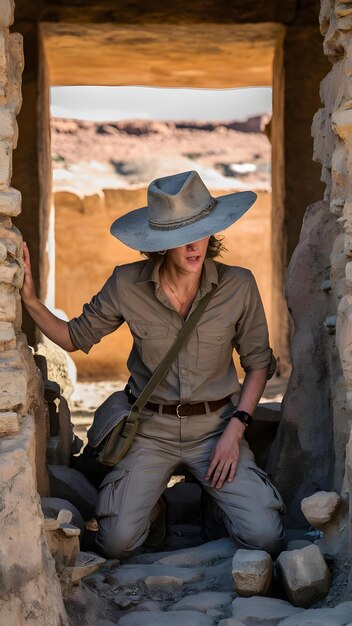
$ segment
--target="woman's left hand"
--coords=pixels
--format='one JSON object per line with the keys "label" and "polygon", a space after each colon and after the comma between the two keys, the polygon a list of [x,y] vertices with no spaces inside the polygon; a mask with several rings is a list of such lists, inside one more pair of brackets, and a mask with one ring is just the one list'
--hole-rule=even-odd
{"label": "woman's left hand", "polygon": [[223,485],[225,481],[232,482],[235,476],[239,457],[239,445],[245,429],[245,427],[237,418],[232,418],[217,443],[214,449],[211,460],[205,479],[211,481],[211,486],[220,489]]}

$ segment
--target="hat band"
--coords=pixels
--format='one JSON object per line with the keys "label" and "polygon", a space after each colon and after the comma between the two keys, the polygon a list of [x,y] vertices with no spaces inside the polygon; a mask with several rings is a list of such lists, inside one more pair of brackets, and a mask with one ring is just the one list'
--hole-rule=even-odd
{"label": "hat band", "polygon": [[149,218],[149,225],[151,229],[162,230],[171,230],[186,226],[193,223],[198,221],[210,214],[214,208],[216,204],[216,199],[212,197],[210,203],[203,209],[198,213],[187,218],[160,223],[154,221]]}

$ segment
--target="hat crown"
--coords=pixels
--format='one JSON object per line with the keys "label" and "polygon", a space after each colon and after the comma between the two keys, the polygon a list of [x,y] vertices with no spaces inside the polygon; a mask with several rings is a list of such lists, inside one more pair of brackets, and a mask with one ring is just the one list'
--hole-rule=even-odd
{"label": "hat crown", "polygon": [[148,187],[148,213],[149,223],[152,228],[161,229],[170,229],[185,225],[188,223],[198,220],[212,208],[215,202],[199,175],[196,171],[188,171],[154,180]]}

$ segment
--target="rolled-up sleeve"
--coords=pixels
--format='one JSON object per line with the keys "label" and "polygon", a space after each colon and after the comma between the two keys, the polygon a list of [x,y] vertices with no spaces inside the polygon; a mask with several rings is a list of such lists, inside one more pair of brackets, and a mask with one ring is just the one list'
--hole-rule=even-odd
{"label": "rolled-up sleeve", "polygon": [[236,326],[236,334],[233,340],[233,345],[240,357],[240,362],[242,367],[245,372],[261,369],[269,366],[268,373],[268,378],[272,377],[276,368],[276,360],[269,345],[268,331],[267,324],[262,302],[254,277],[251,273],[249,283],[245,296],[243,312]]}
{"label": "rolled-up sleeve", "polygon": [[118,300],[118,267],[115,267],[113,272],[97,294],[93,296],[89,303],[84,303],[81,315],[77,316],[68,321],[68,327],[71,340],[74,346],[79,349],[88,354],[92,346],[100,341],[102,337],[116,330],[124,321],[119,309]]}

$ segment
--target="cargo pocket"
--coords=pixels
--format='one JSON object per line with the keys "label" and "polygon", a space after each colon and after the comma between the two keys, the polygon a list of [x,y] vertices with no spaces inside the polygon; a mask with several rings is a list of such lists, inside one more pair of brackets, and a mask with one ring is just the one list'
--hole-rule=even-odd
{"label": "cargo pocket", "polygon": [[97,518],[102,518],[112,516],[117,517],[123,506],[128,488],[130,472],[123,468],[117,468],[109,472],[100,485],[99,499],[98,500],[96,511]]}
{"label": "cargo pocket", "polygon": [[263,470],[254,465],[249,464],[248,467],[253,473],[257,475],[262,482],[271,489],[274,496],[278,503],[277,510],[282,514],[286,514],[287,510],[280,493],[276,486],[272,482],[269,477],[267,473]]}

